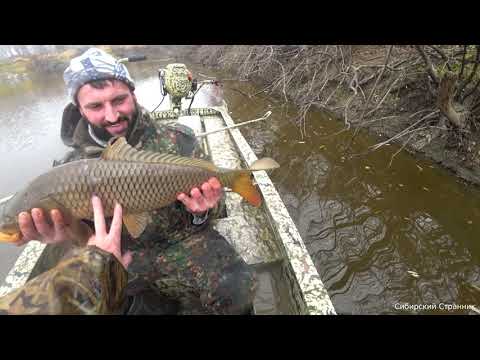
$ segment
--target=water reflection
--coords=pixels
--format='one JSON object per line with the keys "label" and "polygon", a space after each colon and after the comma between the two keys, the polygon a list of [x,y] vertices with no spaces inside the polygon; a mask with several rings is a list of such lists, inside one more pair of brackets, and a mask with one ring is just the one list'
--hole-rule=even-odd
{"label": "water reflection", "polygon": [[[70,100],[67,97],[61,73],[46,76],[36,75],[28,79],[27,86],[10,87],[8,93],[0,95],[0,130],[2,137],[0,144],[0,167],[2,171],[0,178],[0,198],[11,195],[23,187],[37,176],[51,168],[53,160],[61,158],[69,148],[64,145],[60,138],[60,129],[63,110]],[[158,69],[166,65],[163,61],[153,64],[129,63],[129,69],[136,82],[136,94],[140,104],[149,110],[153,110],[162,100],[159,90],[159,81],[156,75]],[[220,106],[223,98],[222,88],[211,85],[204,85],[195,97],[191,107],[202,106]],[[3,243],[0,247],[0,283],[14,264],[16,259],[24,247],[17,247]],[[168,109],[170,104],[167,97],[158,109]],[[186,100],[185,104],[190,105],[190,100]]]}
{"label": "water reflection", "polygon": [[[251,97],[244,95],[259,92],[250,83],[229,81],[220,88],[206,86],[198,93],[192,106],[218,105],[224,91],[233,119],[238,122],[257,118],[269,110],[273,112],[268,120],[241,129],[258,157],[271,156],[281,164],[281,168],[272,173],[272,177],[311,254],[338,312],[353,314],[396,314],[395,303],[422,304],[434,303],[479,304],[480,293],[474,287],[480,287],[480,243],[477,238],[480,231],[480,195],[478,190],[464,187],[445,171],[428,162],[415,159],[404,153],[397,155],[389,168],[388,164],[397,148],[387,147],[370,155],[346,159],[341,149],[351,135],[347,132],[339,133],[342,124],[331,120],[321,112],[313,112],[306,120],[306,139],[302,137],[295,124],[296,110],[268,98]],[[3,174],[0,180],[1,193],[7,195],[30,178],[50,167],[53,159],[63,154],[64,148],[59,137],[61,112],[67,101],[61,81],[51,81],[41,96],[34,92],[1,99],[0,125],[3,136],[0,144]],[[136,95],[142,105],[151,111],[161,100],[157,71],[163,64],[146,66],[136,63],[128,67],[137,81]],[[2,277],[13,262],[11,247],[1,246],[0,253],[5,268],[0,268]],[[375,142],[371,138],[361,135],[352,152],[360,154]],[[215,74],[191,66],[194,73]],[[165,98],[161,110],[170,106]]]}
{"label": "water reflection", "polygon": [[[392,146],[366,156],[346,157],[342,149],[351,137],[350,132],[340,132],[342,124],[328,119],[329,115],[316,111],[306,118],[306,138],[302,138],[294,123],[297,115],[294,109],[267,101],[239,96],[237,90],[226,93],[233,110],[232,116],[240,121],[248,119],[267,108],[274,110],[270,124],[262,123],[242,130],[258,156],[272,156],[282,165],[271,176],[280,193],[305,242],[338,312],[350,314],[398,314],[395,303],[428,304],[450,303],[459,305],[480,304],[480,292],[474,288],[480,285],[480,249],[477,237],[480,232],[479,191],[462,185],[446,171],[429,162],[416,159],[405,153],[398,154],[389,167],[392,156],[399,148]],[[372,138],[362,135],[352,149],[353,154],[360,154],[376,142]],[[244,93],[253,93],[251,85],[237,83]],[[447,313],[475,313],[465,309]],[[405,313],[416,313],[410,309]]]}
{"label": "water reflection", "polygon": [[[22,188],[26,183],[50,168],[54,159],[60,157],[67,149],[60,140],[60,121],[63,109],[68,100],[64,93],[61,78],[54,77],[47,79],[37,79],[36,87],[31,87],[28,91],[18,90],[10,95],[0,97],[0,132],[2,136],[0,143],[0,166],[2,173],[0,180],[0,198],[10,195]],[[5,244],[0,247],[0,279],[2,280],[14,263],[16,258],[24,248]]]}

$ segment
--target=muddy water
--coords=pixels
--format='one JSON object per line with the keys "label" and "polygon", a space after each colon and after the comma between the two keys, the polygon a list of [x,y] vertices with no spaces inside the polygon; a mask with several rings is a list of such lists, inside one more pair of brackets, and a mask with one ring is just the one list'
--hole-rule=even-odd
{"label": "muddy water", "polygon": [[[353,133],[342,130],[343,124],[322,111],[313,111],[307,117],[301,134],[294,121],[298,116],[295,110],[266,99],[250,99],[242,94],[252,94],[259,91],[248,84],[231,83],[232,90],[226,92],[226,97],[238,99],[232,103],[232,116],[237,119],[248,119],[262,113],[267,108],[274,112],[268,123],[260,123],[242,131],[258,156],[273,156],[282,166],[271,175],[307,246],[338,313],[347,314],[454,313],[476,313],[468,310],[444,311],[448,305],[479,305],[480,301],[480,274],[480,192],[459,183],[450,174],[428,161],[418,160],[405,153],[400,153],[392,158],[399,148],[393,146],[362,156],[346,157],[344,150]],[[364,154],[371,145],[381,141],[364,134],[358,137],[350,152],[356,155]],[[416,309],[414,305],[431,306]]]}
{"label": "muddy water", "polygon": [[[304,137],[293,122],[297,115],[295,109],[261,96],[249,98],[247,94],[258,93],[259,89],[245,82],[224,81],[223,90],[234,120],[243,121],[259,117],[269,109],[274,113],[267,121],[254,124],[241,130],[258,156],[271,156],[281,164],[281,168],[272,173],[272,177],[313,258],[338,313],[351,314],[448,313],[474,313],[464,310],[442,311],[446,304],[479,306],[480,294],[473,286],[480,287],[480,204],[480,192],[459,183],[449,174],[428,161],[417,160],[407,154],[399,153],[388,166],[392,156],[399,148],[387,147],[368,155],[346,159],[342,147],[352,134],[340,131],[343,123],[334,120],[326,113],[314,111],[306,118]],[[0,99],[1,157],[0,197],[8,195],[51,166],[53,159],[60,157],[66,149],[59,139],[60,121],[63,107],[68,101],[64,93],[62,79],[58,77],[46,79],[36,79],[33,87]],[[137,79],[137,98],[146,107],[151,110],[159,103],[157,69],[164,64],[129,64],[130,73]],[[0,248],[0,279],[4,277],[21,249],[3,244]],[[362,133],[352,148],[354,154],[363,153],[375,140]],[[213,100],[206,88],[197,98],[193,106]],[[436,304],[436,310],[415,310],[412,306]],[[207,70],[192,67],[194,73],[215,75]],[[165,99],[160,108],[169,106]],[[227,76],[216,73],[221,79]]]}

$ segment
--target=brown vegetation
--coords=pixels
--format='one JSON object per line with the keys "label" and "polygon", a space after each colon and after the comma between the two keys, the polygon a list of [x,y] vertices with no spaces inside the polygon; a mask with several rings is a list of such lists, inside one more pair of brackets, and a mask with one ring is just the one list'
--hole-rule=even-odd
{"label": "brown vegetation", "polygon": [[304,137],[309,137],[305,130],[306,113],[313,107],[321,107],[335,112],[344,122],[345,130],[354,128],[352,142],[363,127],[388,138],[371,147],[369,151],[374,151],[391,142],[396,142],[409,151],[421,152],[455,171],[462,177],[473,182],[480,183],[479,136],[478,126],[480,121],[480,46],[406,46],[292,45],[261,45],[255,46],[200,46],[193,49],[190,55],[193,60],[207,66],[222,68],[236,74],[240,80],[252,80],[261,85],[261,90],[247,96],[272,95],[299,106],[299,115],[295,120]]}

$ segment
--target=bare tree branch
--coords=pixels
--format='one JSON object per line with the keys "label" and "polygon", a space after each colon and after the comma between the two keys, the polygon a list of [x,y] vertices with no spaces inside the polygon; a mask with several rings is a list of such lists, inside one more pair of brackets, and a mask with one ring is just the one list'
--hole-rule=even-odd
{"label": "bare tree branch", "polygon": [[414,131],[417,131],[426,127],[417,128],[412,130],[409,130],[413,128],[422,122],[438,114],[440,112],[437,110],[423,117],[417,121],[394,136],[390,138],[389,139],[369,147],[373,150],[376,150],[385,145],[389,143]]}
{"label": "bare tree branch", "polygon": [[438,76],[435,69],[432,64],[429,57],[425,52],[422,46],[416,45],[414,46],[417,51],[418,51],[425,63],[429,74],[433,81],[437,84],[439,83]]}
{"label": "bare tree branch", "polygon": [[463,76],[465,61],[468,45],[464,45],[463,52],[461,68],[459,75],[459,80],[461,80]]}
{"label": "bare tree branch", "polygon": [[476,91],[479,86],[480,82],[480,78],[479,78],[474,87],[467,93],[466,93],[462,99],[462,103],[464,103],[466,99]]}
{"label": "bare tree branch", "polygon": [[405,141],[400,149],[393,154],[390,160],[388,167],[391,167],[393,160],[406,146],[415,135],[415,133],[412,133],[410,137]]}
{"label": "bare tree branch", "polygon": [[[375,91],[381,77],[382,77],[385,70],[388,64],[391,54],[393,48],[393,44],[388,47],[387,54],[385,60],[384,65],[380,73],[377,78],[375,83],[367,99],[363,108],[362,113],[359,119],[359,125],[361,125],[364,116],[369,103]],[[354,139],[358,133],[360,126],[358,126],[355,130],[353,135],[347,148],[348,149],[351,145],[352,144]]]}
{"label": "bare tree branch", "polygon": [[400,78],[401,77],[397,77],[394,81],[390,86],[385,94],[382,98],[381,100],[375,108],[367,113],[366,116],[368,116],[372,114],[373,113],[378,110],[383,103],[386,98],[393,88],[394,86]]}
{"label": "bare tree branch", "polygon": [[[478,63],[480,56],[480,46],[477,45],[476,48],[476,58],[474,66],[467,80],[463,81],[460,85],[458,89],[458,93],[461,94],[466,87],[472,80],[476,72],[478,67]],[[464,99],[465,98],[462,98],[462,103]]]}

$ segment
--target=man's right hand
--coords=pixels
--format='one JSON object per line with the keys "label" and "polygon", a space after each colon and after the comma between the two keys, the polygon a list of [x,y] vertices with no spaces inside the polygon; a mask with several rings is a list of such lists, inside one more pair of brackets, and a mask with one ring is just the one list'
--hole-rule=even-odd
{"label": "man's right hand", "polygon": [[18,220],[20,230],[23,236],[15,245],[20,246],[32,240],[36,240],[48,244],[59,243],[67,240],[67,226],[65,223],[62,213],[56,209],[50,210],[50,215],[53,225],[47,221],[43,209],[35,208],[31,210],[31,215],[27,212],[20,213]]}
{"label": "man's right hand", "polygon": [[114,255],[117,259],[124,267],[126,269],[132,260],[132,252],[128,251],[124,254],[121,253],[121,238],[123,209],[120,204],[116,203],[112,220],[109,231],[107,232],[106,224],[102,202],[98,196],[92,196],[92,204],[94,215],[94,219],[95,233],[89,239],[87,245],[92,245],[101,249]]}

